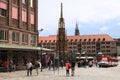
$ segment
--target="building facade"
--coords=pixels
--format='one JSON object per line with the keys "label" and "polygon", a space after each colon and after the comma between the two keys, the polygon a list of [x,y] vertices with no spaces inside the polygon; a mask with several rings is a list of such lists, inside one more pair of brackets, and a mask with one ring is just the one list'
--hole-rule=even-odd
{"label": "building facade", "polygon": [[[74,54],[81,53],[81,54],[84,53],[88,56],[96,57],[94,56],[98,55],[99,52],[102,52],[103,56],[104,55],[116,56],[117,54],[116,46],[116,42],[113,38],[106,34],[96,34],[94,35],[87,35],[67,36],[67,45],[68,55],[74,53]],[[43,46],[46,48],[50,48],[48,49],[56,50],[56,42],[57,38],[56,35],[52,35],[50,36],[41,36],[39,39],[39,44],[45,45]]]}
{"label": "building facade", "polygon": [[9,61],[11,58],[16,65],[17,67],[17,69],[21,69],[26,63],[27,60],[32,60],[37,57],[38,35],[38,0],[0,0],[0,68],[1,66],[1,65],[6,59],[9,63]]}
{"label": "building facade", "polygon": [[120,38],[115,38],[114,40],[116,41],[117,51],[117,55],[120,56]]}

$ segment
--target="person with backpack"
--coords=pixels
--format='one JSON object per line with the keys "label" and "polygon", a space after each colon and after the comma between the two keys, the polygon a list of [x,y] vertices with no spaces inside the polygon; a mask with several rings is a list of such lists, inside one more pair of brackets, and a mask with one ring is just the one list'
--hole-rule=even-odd
{"label": "person with backpack", "polygon": [[65,64],[66,68],[66,76],[69,76],[70,74],[69,70],[71,66],[68,60],[67,60]]}

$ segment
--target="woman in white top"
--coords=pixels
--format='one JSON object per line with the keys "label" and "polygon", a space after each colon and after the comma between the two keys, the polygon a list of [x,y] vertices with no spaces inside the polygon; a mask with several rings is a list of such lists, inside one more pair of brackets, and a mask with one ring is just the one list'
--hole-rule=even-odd
{"label": "woman in white top", "polygon": [[27,64],[26,63],[27,69],[27,76],[29,76],[30,75],[31,77],[32,73],[32,68],[33,66],[31,62],[29,60]]}

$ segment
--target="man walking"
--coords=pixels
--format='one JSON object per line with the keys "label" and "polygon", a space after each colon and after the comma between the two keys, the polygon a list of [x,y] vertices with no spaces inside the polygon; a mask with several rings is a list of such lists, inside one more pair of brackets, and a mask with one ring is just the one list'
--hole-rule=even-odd
{"label": "man walking", "polygon": [[71,76],[74,76],[75,66],[75,61],[72,61],[71,64]]}

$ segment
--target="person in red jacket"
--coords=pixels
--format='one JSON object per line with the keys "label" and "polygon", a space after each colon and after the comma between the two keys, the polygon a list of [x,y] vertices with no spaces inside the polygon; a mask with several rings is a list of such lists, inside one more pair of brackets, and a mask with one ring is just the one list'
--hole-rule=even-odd
{"label": "person in red jacket", "polygon": [[69,70],[71,66],[68,60],[67,60],[65,64],[66,68],[66,76],[69,76],[70,74]]}
{"label": "person in red jacket", "polygon": [[5,61],[3,62],[3,66],[6,72],[8,71],[8,63],[9,62]]}

